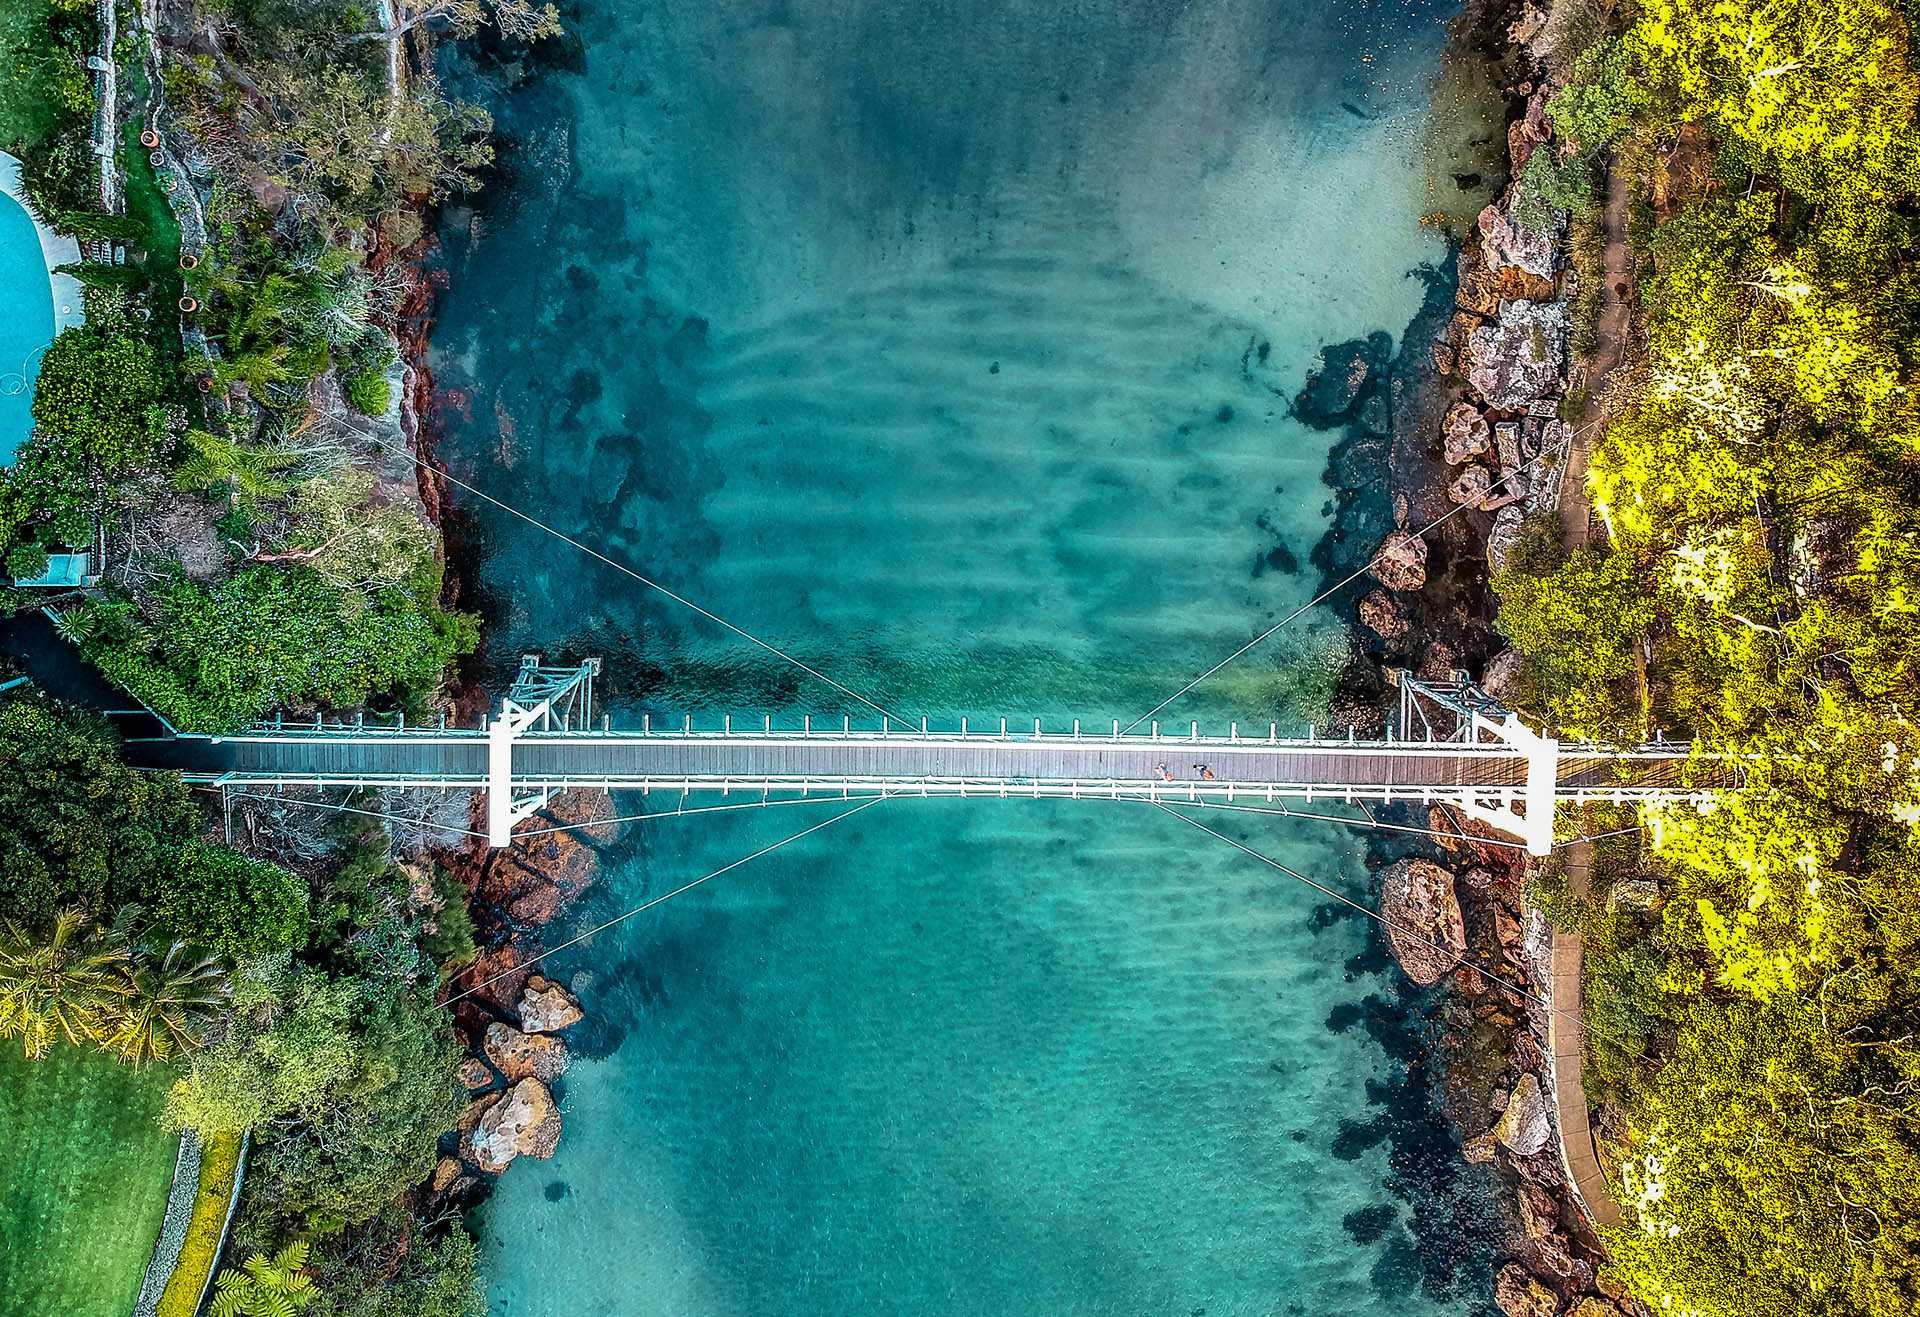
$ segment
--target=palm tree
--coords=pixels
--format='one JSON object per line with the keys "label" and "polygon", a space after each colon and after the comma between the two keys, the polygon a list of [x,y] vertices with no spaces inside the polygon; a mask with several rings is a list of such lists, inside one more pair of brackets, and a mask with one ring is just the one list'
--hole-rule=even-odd
{"label": "palm tree", "polygon": [[242,1269],[226,1268],[218,1274],[216,1296],[209,1310],[210,1317],[288,1317],[312,1303],[318,1296],[311,1277],[302,1271],[308,1255],[308,1246],[304,1240],[294,1240],[272,1257],[256,1254],[249,1258]]}
{"label": "palm tree", "polygon": [[259,501],[283,498],[289,490],[289,482],[277,474],[300,461],[299,452],[272,444],[245,444],[204,430],[189,428],[183,438],[181,459],[174,472],[175,487],[185,491],[203,490],[223,482],[230,483],[236,496]]}
{"label": "palm tree", "polygon": [[59,1037],[76,1044],[98,1038],[110,1024],[127,990],[125,968],[128,956],[127,944],[117,931],[92,927],[81,912],[71,909],[58,914],[47,937],[37,937],[11,919],[0,923],[0,1038],[20,1037],[28,1059],[43,1057]]}
{"label": "palm tree", "polygon": [[224,1005],[231,991],[224,969],[216,958],[192,956],[185,941],[175,941],[161,955],[139,950],[125,967],[126,993],[101,1039],[102,1045],[136,1067],[150,1061],[159,1061],[201,1045],[205,1022]]}

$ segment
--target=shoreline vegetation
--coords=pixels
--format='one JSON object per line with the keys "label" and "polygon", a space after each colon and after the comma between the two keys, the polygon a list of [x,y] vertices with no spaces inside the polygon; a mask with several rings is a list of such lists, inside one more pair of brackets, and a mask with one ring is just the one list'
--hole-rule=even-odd
{"label": "shoreline vegetation", "polygon": [[[1459,247],[1400,349],[1432,364],[1413,371],[1372,342],[1333,347],[1295,406],[1313,424],[1356,426],[1331,463],[1340,518],[1314,565],[1383,548],[1354,607],[1367,658],[1341,678],[1339,714],[1377,726],[1389,668],[1474,675],[1491,694],[1565,736],[1636,742],[1659,732],[1747,762],[1748,784],[1711,808],[1588,809],[1559,821],[1563,858],[1530,867],[1478,824],[1436,809],[1437,852],[1396,855],[1380,876],[1390,947],[1415,984],[1434,987],[1434,1082],[1470,1161],[1498,1166],[1514,1228],[1490,1297],[1506,1316],[1887,1317],[1919,1308],[1915,918],[1903,887],[1920,819],[1920,737],[1913,732],[1915,325],[1916,78],[1908,3],[1858,0],[1740,10],[1699,0],[1471,0],[1455,27],[1446,95],[1505,108],[1504,133],[1449,156],[1456,188],[1433,214]],[[486,114],[447,95],[432,74],[436,33],[529,44],[556,34],[558,13],[525,0],[385,0],[373,11],[324,0],[164,0],[159,5],[21,0],[0,21],[0,137],[38,217],[81,242],[85,325],[62,332],[42,362],[32,435],[0,482],[0,555],[7,579],[36,576],[52,551],[105,545],[101,585],[55,596],[0,588],[8,611],[46,605],[91,662],[181,728],[222,731],[278,710],[472,720],[479,695],[452,671],[479,639],[446,568],[447,495],[431,460],[429,218],[440,200],[477,186],[491,161]],[[157,1310],[191,1314],[209,1275],[234,1312],[479,1317],[478,1253],[461,1217],[517,1156],[552,1156],[576,999],[532,965],[537,934],[592,882],[617,825],[605,796],[569,792],[541,815],[552,832],[495,853],[473,844],[465,796],[373,792],[354,804],[390,820],[261,799],[238,801],[230,831],[176,781],[125,769],[105,721],[16,687],[0,707],[0,1042],[64,1073],[118,1057],[172,1130],[193,1130],[206,1147]],[[75,1249],[128,1255],[88,1283],[135,1293],[147,1261],[107,1215],[61,1222]],[[33,1145],[49,1187],[99,1175],[49,1129]],[[1563,1049],[1571,984],[1583,985],[1584,1051]],[[6,1225],[7,1252],[43,1252],[37,1220]],[[1408,531],[1465,508],[1427,539]]]}
{"label": "shoreline vegetation", "polygon": [[[1358,615],[1385,663],[1441,675],[1458,665],[1538,725],[1610,743],[1671,736],[1748,764],[1746,786],[1706,808],[1566,810],[1559,856],[1527,871],[1459,841],[1443,867],[1416,860],[1383,874],[1383,911],[1423,935],[1390,941],[1417,981],[1452,980],[1440,1025],[1455,1116],[1472,1157],[1508,1164],[1520,1231],[1493,1295],[1503,1313],[1881,1314],[1916,1308],[1912,916],[1901,890],[1915,842],[1911,573],[1914,297],[1911,273],[1916,79],[1909,7],[1870,3],[1742,9],[1657,0],[1631,6],[1526,2],[1492,14],[1519,60],[1508,133],[1513,180],[1461,249],[1458,313],[1433,350],[1455,399],[1436,425],[1394,437],[1402,527],[1469,509],[1420,547],[1390,536]],[[1490,961],[1557,1007],[1528,1002],[1523,1027],[1487,1033],[1516,1003],[1484,973]],[[1565,477],[1501,478],[1557,444],[1567,453]],[[1459,948],[1465,964],[1425,954],[1428,939]],[[1568,1167],[1545,1152],[1553,1135],[1565,1139]]]}

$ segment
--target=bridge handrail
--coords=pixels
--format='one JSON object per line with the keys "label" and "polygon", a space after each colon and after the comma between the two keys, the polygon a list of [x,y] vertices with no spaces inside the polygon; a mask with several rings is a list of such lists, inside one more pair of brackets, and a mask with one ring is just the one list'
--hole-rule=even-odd
{"label": "bridge handrail", "polygon": [[[1320,736],[1311,724],[1306,737],[1280,737],[1277,724],[1271,724],[1268,736],[1242,735],[1235,723],[1227,735],[1200,733],[1193,729],[1177,734],[1148,731],[1124,732],[1115,721],[1110,730],[1084,731],[1076,719],[1071,730],[1047,730],[1035,719],[1031,730],[1006,724],[1002,729],[931,729],[924,720],[920,727],[855,728],[848,719],[838,726],[775,727],[766,719],[760,725],[696,727],[686,717],[674,726],[576,728],[523,732],[519,739],[528,743],[578,739],[867,742],[878,740],[949,744],[1048,742],[1255,748],[1264,746],[1326,750],[1390,746],[1398,750],[1424,750],[1452,754],[1471,752],[1503,758],[1520,752],[1502,743],[1395,738],[1389,729],[1385,739]],[[388,726],[316,721],[312,723],[257,724],[245,731],[211,739],[327,740],[348,737],[399,737],[462,742],[485,739],[485,728],[405,725]],[[1685,759],[1695,754],[1691,743],[1660,740],[1626,749],[1585,742],[1562,742],[1559,748],[1561,758],[1634,758]]]}

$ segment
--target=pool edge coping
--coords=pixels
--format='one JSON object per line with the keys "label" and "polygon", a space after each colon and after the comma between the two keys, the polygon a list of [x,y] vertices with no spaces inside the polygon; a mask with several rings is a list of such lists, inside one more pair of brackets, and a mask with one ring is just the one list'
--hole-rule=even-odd
{"label": "pool edge coping", "polygon": [[59,266],[78,262],[82,256],[77,239],[61,234],[47,226],[27,203],[19,184],[21,161],[5,152],[0,152],[0,190],[20,206],[34,226],[48,276],[52,307],[54,336],[69,328],[78,327],[84,322],[82,291],[79,281],[70,275],[56,272]]}

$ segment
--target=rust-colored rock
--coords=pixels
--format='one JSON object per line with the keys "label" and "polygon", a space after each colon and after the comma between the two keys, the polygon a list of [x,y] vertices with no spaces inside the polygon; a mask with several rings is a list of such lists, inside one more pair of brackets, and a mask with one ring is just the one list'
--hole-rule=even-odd
{"label": "rust-colored rock", "polygon": [[565,1029],[584,1017],[576,1000],[562,987],[541,975],[533,975],[528,980],[519,1001],[517,1011],[523,1029],[530,1033],[550,1033]]}
{"label": "rust-colored rock", "polygon": [[566,1071],[569,1055],[563,1041],[550,1035],[525,1033],[499,1021],[488,1026],[482,1043],[488,1060],[510,1084],[531,1077],[550,1082]]}
{"label": "rust-colored rock", "polygon": [[463,1171],[462,1163],[453,1157],[442,1157],[436,1165],[429,1182],[429,1190],[435,1194],[445,1193],[459,1178]]}
{"label": "rust-colored rock", "polygon": [[488,1003],[504,1013],[517,1000],[531,972],[524,954],[516,944],[510,942],[481,952],[474,962],[452,979],[455,991],[473,990],[472,998]]}
{"label": "rust-colored rock", "polygon": [[1517,1264],[1508,1264],[1501,1269],[1496,1281],[1494,1297],[1496,1305],[1505,1317],[1555,1317],[1559,1307],[1557,1298],[1552,1291]]}
{"label": "rust-colored rock", "polygon": [[1464,919],[1455,893],[1452,873],[1425,859],[1409,858],[1395,864],[1383,872],[1382,913],[1393,955],[1411,979],[1422,986],[1434,984],[1451,971],[1467,951]]}
{"label": "rust-colored rock", "polygon": [[1418,590],[1425,583],[1428,549],[1425,541],[1404,529],[1396,529],[1385,538],[1370,565],[1371,573],[1388,589],[1405,592]]}
{"label": "rust-colored rock", "polygon": [[468,1056],[462,1063],[458,1072],[459,1079],[463,1086],[470,1091],[478,1090],[490,1087],[495,1079],[494,1073],[484,1061],[476,1057]]}

